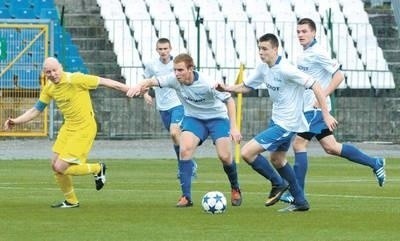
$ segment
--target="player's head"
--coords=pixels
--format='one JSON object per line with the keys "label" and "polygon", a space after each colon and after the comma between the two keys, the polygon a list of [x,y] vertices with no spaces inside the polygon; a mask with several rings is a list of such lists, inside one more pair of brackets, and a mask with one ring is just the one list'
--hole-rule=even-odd
{"label": "player's head", "polygon": [[259,55],[261,60],[269,65],[273,65],[278,55],[279,42],[277,37],[273,34],[269,33],[265,34],[259,38],[258,43]]}
{"label": "player's head", "polygon": [[172,49],[170,42],[170,40],[166,38],[159,38],[156,44],[156,50],[159,55],[162,62],[169,62],[169,61],[171,58],[170,53]]}
{"label": "player's head", "polygon": [[316,27],[315,22],[311,19],[307,18],[303,18],[299,20],[297,24],[297,35],[300,43],[303,47],[307,47],[315,38],[316,34]]}
{"label": "player's head", "polygon": [[176,77],[179,82],[183,84],[188,85],[192,84],[194,80],[193,69],[194,71],[194,62],[192,57],[188,54],[180,54],[175,57],[173,61],[174,63],[174,72]]}
{"label": "player's head", "polygon": [[54,83],[58,83],[61,79],[61,78],[63,71],[62,65],[59,62],[56,58],[52,57],[47,57],[49,58],[46,58],[43,64],[43,72],[46,78],[52,82]]}

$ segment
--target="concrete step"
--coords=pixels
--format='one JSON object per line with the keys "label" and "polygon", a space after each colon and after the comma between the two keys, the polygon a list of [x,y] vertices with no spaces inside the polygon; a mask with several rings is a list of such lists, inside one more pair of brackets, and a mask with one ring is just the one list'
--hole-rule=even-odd
{"label": "concrete step", "polygon": [[400,50],[398,49],[384,49],[383,52],[384,55],[386,60],[389,61],[399,61],[400,54]]}
{"label": "concrete step", "polygon": [[[103,75],[108,74],[121,75],[121,71],[120,67],[115,63],[117,62],[111,63],[113,62],[106,63],[108,62],[86,62],[85,60],[85,64],[90,71],[90,73],[94,73],[96,74]],[[101,61],[103,60],[98,60]]]}
{"label": "concrete step", "polygon": [[372,25],[379,25],[383,26],[386,25],[390,25],[395,26],[396,24],[396,22],[392,12],[389,14],[369,14],[369,20]]}
{"label": "concrete step", "polygon": [[102,26],[104,25],[104,21],[101,17],[99,13],[70,13],[65,15],[64,20],[64,26],[69,27],[86,25],[87,26]]}
{"label": "concrete step", "polygon": [[80,52],[81,56],[85,59],[87,63],[96,63],[100,62],[105,63],[110,63],[114,62],[114,64],[117,60],[117,58],[114,52],[110,50],[80,50]]}
{"label": "concrete step", "polygon": [[400,49],[400,39],[398,38],[394,38],[390,37],[386,38],[387,37],[381,37],[383,38],[378,38],[378,42],[379,46],[383,49]]}
{"label": "concrete step", "polygon": [[113,46],[111,42],[106,39],[102,38],[74,38],[74,43],[78,46],[80,50],[109,50],[113,51]]}
{"label": "concrete step", "polygon": [[71,26],[65,27],[69,33],[71,33],[72,38],[101,38],[108,39],[108,34],[106,30],[104,29],[103,25],[99,26]]}
{"label": "concrete step", "polygon": [[66,14],[71,13],[85,13],[83,14],[92,13],[96,13],[100,11],[99,7],[96,0],[55,0],[55,2],[59,8],[60,10],[62,6],[64,6],[64,10]]}
{"label": "concrete step", "polygon": [[373,30],[375,35],[378,39],[381,38],[397,38],[399,37],[399,33],[397,27],[393,26],[373,26]]}

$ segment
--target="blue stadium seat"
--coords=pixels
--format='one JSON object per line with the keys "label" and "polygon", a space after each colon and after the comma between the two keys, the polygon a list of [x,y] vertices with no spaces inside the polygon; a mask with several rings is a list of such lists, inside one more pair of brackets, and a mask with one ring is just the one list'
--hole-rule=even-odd
{"label": "blue stadium seat", "polygon": [[8,3],[10,8],[12,7],[21,8],[31,8],[32,6],[31,2],[29,1],[31,0],[7,0]]}
{"label": "blue stadium seat", "polygon": [[85,65],[84,64],[83,59],[79,56],[66,56],[65,60],[65,67],[66,71],[73,72],[77,72],[88,73],[88,71]]}
{"label": "blue stadium seat", "polygon": [[40,89],[40,76],[41,72],[40,70],[32,69],[27,69],[20,72],[20,74],[18,76],[18,85],[20,88],[29,89]]}
{"label": "blue stadium seat", "polygon": [[2,7],[0,9],[0,19],[4,19],[11,18],[11,15],[8,8]]}
{"label": "blue stadium seat", "polygon": [[32,8],[20,8],[15,6],[11,6],[9,11],[12,18],[21,19],[36,19],[36,16]]}
{"label": "blue stadium seat", "polygon": [[12,71],[10,70],[8,70],[1,76],[0,81],[0,89],[11,89],[15,87],[13,81],[13,77],[14,75]]}
{"label": "blue stadium seat", "polygon": [[35,9],[40,8],[38,9],[49,8],[56,8],[54,1],[55,0],[32,0],[30,1],[33,6]]}
{"label": "blue stadium seat", "polygon": [[64,50],[65,48],[65,54],[68,56],[79,56],[79,52],[78,48],[75,44],[71,43],[73,44],[69,44],[65,45]]}
{"label": "blue stadium seat", "polygon": [[35,13],[36,17],[42,19],[46,19],[59,20],[59,16],[58,12],[56,8],[35,8]]}

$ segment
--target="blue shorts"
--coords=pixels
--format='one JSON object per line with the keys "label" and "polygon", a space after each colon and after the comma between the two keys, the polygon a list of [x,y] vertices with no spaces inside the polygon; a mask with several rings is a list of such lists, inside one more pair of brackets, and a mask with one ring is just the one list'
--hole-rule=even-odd
{"label": "blue shorts", "polygon": [[267,129],[256,135],[254,138],[264,149],[271,152],[282,151],[288,151],[289,148],[292,140],[295,134],[295,132],[288,131],[278,125],[277,125],[271,120],[269,124]]}
{"label": "blue shorts", "polygon": [[324,129],[329,129],[326,125],[323,119],[322,112],[318,110],[312,110],[304,113],[304,115],[306,119],[309,124],[310,128],[309,132],[316,134],[320,134]]}
{"label": "blue shorts", "polygon": [[169,131],[171,123],[172,124],[180,124],[182,121],[184,113],[184,110],[183,105],[178,105],[180,106],[177,106],[165,111],[159,111],[161,116],[161,119],[166,129]]}
{"label": "blue shorts", "polygon": [[208,136],[211,136],[214,144],[217,139],[224,137],[230,137],[230,124],[229,119],[219,118],[205,120],[199,119],[192,117],[184,116],[182,124],[182,131],[187,131],[191,132],[200,139],[199,146],[206,140]]}

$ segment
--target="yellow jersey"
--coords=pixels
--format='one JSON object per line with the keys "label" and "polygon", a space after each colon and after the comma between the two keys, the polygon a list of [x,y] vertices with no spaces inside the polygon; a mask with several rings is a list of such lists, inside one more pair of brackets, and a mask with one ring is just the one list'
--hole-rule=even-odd
{"label": "yellow jersey", "polygon": [[78,130],[83,127],[93,124],[94,120],[94,114],[91,100],[89,90],[98,88],[100,79],[98,76],[88,75],[77,72],[75,73],[63,72],[60,82],[56,84],[50,81],[46,84],[41,92],[39,99],[42,103],[49,104],[52,98],[54,99],[57,106],[63,115],[65,127],[71,130]]}

